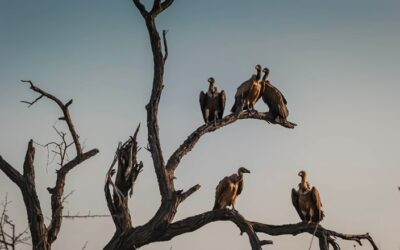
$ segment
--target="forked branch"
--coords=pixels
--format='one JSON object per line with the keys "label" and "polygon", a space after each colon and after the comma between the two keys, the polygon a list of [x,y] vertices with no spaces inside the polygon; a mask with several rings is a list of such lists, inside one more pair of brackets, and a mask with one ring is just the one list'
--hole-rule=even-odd
{"label": "forked branch", "polygon": [[[56,103],[62,111],[63,115],[59,120],[65,120],[73,140],[72,144],[66,143],[65,134],[56,130],[61,137],[62,143],[60,144],[54,143],[60,146],[59,156],[61,157],[60,164],[60,168],[56,171],[57,177],[55,186],[47,189],[51,195],[51,206],[52,212],[50,224],[46,227],[39,199],[36,190],[34,161],[35,151],[32,140],[29,141],[23,167],[23,173],[22,175],[13,167],[9,164],[0,156],[0,168],[11,180],[17,184],[21,191],[23,196],[27,213],[31,235],[33,248],[47,250],[56,239],[60,230],[62,221],[63,201],[63,197],[66,175],[73,169],[81,163],[97,154],[99,150],[93,149],[83,153],[79,139],[68,109],[72,103],[72,99],[64,104],[60,99],[36,86],[29,80],[23,80],[24,83],[28,83],[32,90],[41,95],[32,102],[23,101],[31,106],[44,97],[48,98]],[[76,156],[71,160],[65,163],[66,149],[74,143],[76,150]]]}
{"label": "forked branch", "polygon": [[81,145],[79,141],[79,137],[74,127],[69,111],[68,107],[72,104],[73,100],[72,99],[70,100],[65,104],[56,97],[54,95],[50,94],[47,92],[34,85],[32,81],[30,80],[21,80],[21,82],[28,83],[29,83],[31,89],[35,92],[39,93],[41,95],[32,102],[22,101],[25,103],[29,103],[29,106],[31,106],[44,96],[53,101],[59,106],[63,113],[63,117],[60,118],[60,120],[65,120],[67,124],[75,145],[77,155],[80,156],[82,155],[82,149]]}

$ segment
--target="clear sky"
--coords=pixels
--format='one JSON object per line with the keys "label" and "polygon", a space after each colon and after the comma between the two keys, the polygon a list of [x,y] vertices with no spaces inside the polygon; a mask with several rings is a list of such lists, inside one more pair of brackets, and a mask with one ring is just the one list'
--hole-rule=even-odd
{"label": "clear sky", "polygon": [[[203,137],[190,154],[183,159],[177,171],[176,189],[185,189],[198,183],[203,187],[180,206],[176,220],[212,209],[215,187],[219,180],[243,165],[253,172],[245,178],[245,188],[237,203],[238,210],[248,219],[273,224],[294,223],[300,221],[290,201],[290,190],[299,183],[298,171],[302,169],[309,171],[310,183],[319,188],[326,215],[322,226],[345,233],[361,233],[370,232],[382,249],[399,249],[400,195],[396,188],[400,183],[400,132],[399,95],[400,41],[400,2],[396,0],[319,1],[315,0],[295,1],[281,0],[177,1],[157,19],[159,29],[168,29],[169,55],[166,67],[165,84],[159,111],[161,144],[166,159],[192,131],[203,123],[197,95],[208,86],[207,77],[214,76],[217,86],[228,93],[227,107],[231,107],[236,87],[250,76],[258,63],[271,69],[270,79],[286,96],[290,113],[289,120],[300,124],[294,131],[255,120],[241,121]],[[28,139],[44,144],[57,138],[52,128],[60,113],[53,103],[44,99],[29,109],[19,100],[33,100],[37,96],[18,80],[31,79],[41,87],[65,100],[74,99],[71,109],[73,119],[86,148],[98,147],[101,153],[74,170],[67,178],[66,193],[75,190],[65,206],[65,212],[108,214],[103,192],[104,177],[118,143],[131,135],[139,122],[145,123],[145,109],[151,89],[152,57],[147,33],[143,20],[131,1],[81,0],[60,1],[40,0],[35,1],[1,0],[0,9],[0,154],[21,171]],[[228,221],[210,224],[193,233],[178,237],[167,243],[158,243],[142,248],[147,250],[164,249],[248,249],[248,238],[239,234],[239,230]],[[87,240],[87,250],[101,249],[112,236],[114,228],[111,218],[65,221],[54,249],[81,249]],[[147,150],[141,150],[139,155],[146,165],[136,184],[134,198],[129,202],[135,225],[144,223],[155,213],[160,201],[154,172]],[[46,187],[54,185],[56,164],[46,165],[47,150],[37,147],[35,163],[39,196],[46,216],[50,216],[50,202]],[[22,197],[17,187],[0,172],[0,200],[7,194],[11,201],[10,214],[21,230],[27,226]],[[265,249],[307,250],[311,235],[272,237],[260,234],[260,239],[273,239],[275,244]],[[139,143],[146,146],[146,128],[142,126]],[[353,243],[341,242],[343,249],[352,249]],[[264,111],[268,108],[260,101],[256,109]],[[58,128],[66,128],[59,121]],[[368,245],[356,249],[370,249]]]}

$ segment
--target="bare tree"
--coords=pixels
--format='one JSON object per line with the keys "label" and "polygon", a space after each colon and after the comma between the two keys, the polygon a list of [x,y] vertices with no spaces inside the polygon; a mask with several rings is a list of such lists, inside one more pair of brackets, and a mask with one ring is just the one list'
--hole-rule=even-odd
{"label": "bare tree", "polygon": [[[139,127],[133,136],[126,142],[118,147],[114,160],[106,176],[105,193],[108,206],[113,218],[116,230],[112,238],[104,249],[117,249],[121,250],[136,249],[153,242],[167,241],[177,236],[194,231],[214,221],[232,221],[242,232],[247,234],[252,249],[261,249],[262,245],[271,244],[270,240],[260,240],[257,233],[264,233],[270,235],[296,235],[302,233],[314,234],[319,240],[320,249],[328,249],[330,244],[334,249],[339,249],[339,245],[335,242],[335,237],[347,240],[353,240],[361,244],[362,239],[368,240],[374,249],[378,249],[372,238],[368,234],[358,235],[348,235],[326,229],[319,225],[302,223],[282,225],[270,225],[247,220],[236,211],[225,209],[210,211],[173,222],[178,207],[183,201],[200,188],[198,184],[185,191],[175,189],[174,182],[174,174],[182,158],[191,151],[202,136],[233,123],[239,119],[254,119],[263,120],[272,124],[278,124],[287,128],[294,128],[296,124],[289,122],[276,122],[269,113],[255,113],[243,112],[238,115],[229,115],[220,120],[215,124],[201,126],[191,133],[188,137],[169,158],[165,164],[160,144],[158,118],[158,108],[163,86],[164,67],[168,54],[166,32],[163,30],[163,37],[164,53],[162,49],[162,42],[156,26],[155,18],[172,4],[174,0],[155,0],[150,11],[146,10],[145,6],[138,0],[132,0],[144,19],[149,34],[154,64],[154,72],[151,96],[147,105],[148,151],[150,151],[161,197],[161,204],[154,216],[145,224],[137,226],[133,224],[128,206],[128,191],[132,192],[133,185],[144,164],[136,162],[138,149],[136,139]],[[114,165],[118,162],[117,174],[113,182],[113,177],[115,172]]]}
{"label": "bare tree", "polygon": [[30,238],[28,234],[28,228],[21,232],[17,233],[15,224],[10,218],[8,214],[8,206],[11,202],[8,199],[6,194],[4,203],[2,205],[3,208],[0,217],[0,250],[15,250],[17,245],[29,245]]}
{"label": "bare tree", "polygon": [[[33,102],[21,101],[31,106],[44,97],[45,97],[57,104],[61,110],[63,115],[58,119],[65,121],[72,138],[72,143],[66,143],[65,133],[56,130],[63,142],[58,143],[52,143],[59,149],[58,153],[60,158],[60,167],[56,172],[56,181],[54,187],[48,187],[47,189],[51,196],[51,208],[52,212],[50,222],[46,227],[41,206],[36,190],[35,173],[34,161],[35,151],[33,140],[29,141],[27,150],[23,166],[23,172],[22,174],[0,156],[0,168],[8,177],[12,181],[18,186],[21,191],[24,201],[27,213],[32,243],[32,248],[36,250],[50,250],[52,244],[57,238],[61,227],[63,215],[63,199],[66,176],[69,172],[81,163],[92,157],[98,153],[98,149],[93,149],[86,152],[83,151],[79,138],[70,116],[69,107],[72,103],[72,99],[65,104],[55,96],[45,91],[34,85],[32,81],[21,81],[29,84],[31,90],[32,90],[40,95]],[[76,153],[74,158],[66,162],[68,158],[66,152],[69,146],[74,144]]]}

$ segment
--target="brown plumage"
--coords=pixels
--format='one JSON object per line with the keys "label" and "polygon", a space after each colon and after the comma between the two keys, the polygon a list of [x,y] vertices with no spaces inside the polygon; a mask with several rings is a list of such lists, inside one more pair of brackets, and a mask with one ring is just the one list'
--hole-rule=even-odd
{"label": "brown plumage", "polygon": [[224,91],[218,92],[218,90],[214,83],[215,83],[215,79],[211,77],[207,80],[210,84],[207,93],[201,91],[199,99],[201,109],[203,116],[204,122],[207,123],[216,122],[217,119],[222,119],[225,107],[226,99],[226,95]]}
{"label": "brown plumage", "polygon": [[233,210],[235,210],[235,204],[237,196],[240,195],[243,189],[243,173],[250,173],[250,171],[243,167],[240,167],[237,173],[224,177],[219,183],[216,188],[215,201],[214,205],[213,210],[220,209],[224,208],[231,205]]}
{"label": "brown plumage", "polygon": [[309,184],[306,180],[307,175],[305,171],[300,171],[298,175],[301,177],[301,183],[299,183],[297,192],[293,187],[291,196],[293,205],[302,221],[310,223],[311,222],[318,223],[325,217],[324,213],[322,209],[322,205],[320,197],[318,190],[314,187],[311,188]]}
{"label": "brown plumage", "polygon": [[241,84],[237,89],[235,96],[235,102],[230,111],[237,114],[243,110],[254,110],[254,106],[258,100],[261,93],[262,86],[260,82],[261,74],[261,65],[256,65],[256,69],[257,73],[256,75],[252,75],[251,78]]}
{"label": "brown plumage", "polygon": [[280,121],[284,121],[288,118],[289,112],[287,106],[287,102],[283,94],[274,86],[273,86],[267,78],[269,73],[269,69],[267,68],[263,68],[264,75],[261,81],[262,89],[262,96],[263,100],[267,105],[269,108],[269,112],[273,115],[274,119],[279,119]]}

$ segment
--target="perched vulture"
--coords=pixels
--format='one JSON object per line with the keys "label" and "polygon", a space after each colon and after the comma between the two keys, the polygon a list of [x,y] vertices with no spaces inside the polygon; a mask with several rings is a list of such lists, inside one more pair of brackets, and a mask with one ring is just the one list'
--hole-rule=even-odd
{"label": "perched vulture", "polygon": [[262,96],[263,100],[267,105],[269,108],[269,112],[273,115],[274,119],[282,122],[286,120],[288,116],[289,112],[287,106],[287,102],[283,94],[274,86],[273,86],[267,78],[269,73],[269,69],[267,68],[263,68],[264,75],[261,81],[262,87]]}
{"label": "perched vulture", "polygon": [[241,84],[237,89],[235,96],[235,102],[231,109],[231,112],[237,114],[243,110],[254,110],[254,105],[258,100],[260,96],[261,92],[261,88],[262,86],[260,82],[261,74],[261,66],[257,64],[255,68],[257,72],[256,76],[253,74],[251,78]]}
{"label": "perched vulture", "polygon": [[310,223],[311,222],[318,223],[325,217],[324,213],[322,209],[322,205],[320,197],[318,190],[314,187],[311,188],[309,184],[306,180],[306,176],[307,176],[305,171],[300,171],[298,175],[301,177],[301,183],[299,183],[297,192],[293,187],[291,196],[293,205],[295,208],[302,221]]}
{"label": "perched vulture", "polygon": [[233,210],[235,210],[235,204],[237,196],[241,194],[243,187],[243,173],[250,173],[250,171],[243,167],[240,167],[237,173],[225,177],[221,180],[216,188],[215,201],[214,205],[213,210],[220,209],[224,208],[231,205]]}
{"label": "perched vulture", "polygon": [[211,77],[208,79],[209,85],[210,83],[207,93],[201,91],[199,99],[201,109],[203,116],[204,122],[207,123],[216,122],[217,119],[222,119],[225,107],[226,95],[224,91],[218,92],[218,90],[214,83],[215,83],[215,79]]}

